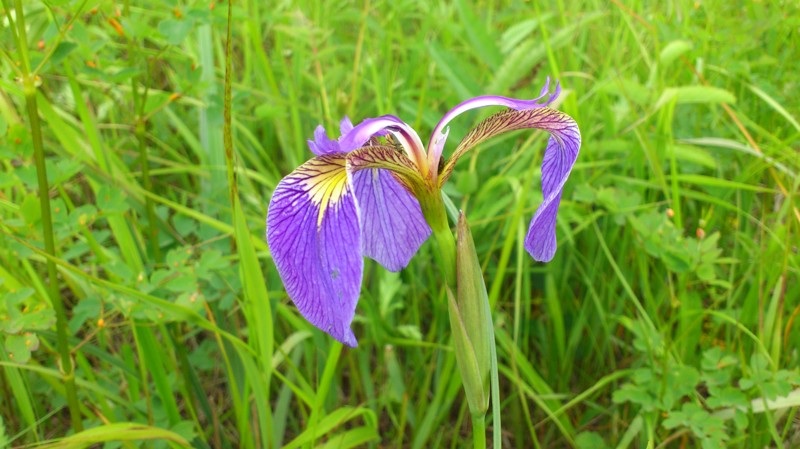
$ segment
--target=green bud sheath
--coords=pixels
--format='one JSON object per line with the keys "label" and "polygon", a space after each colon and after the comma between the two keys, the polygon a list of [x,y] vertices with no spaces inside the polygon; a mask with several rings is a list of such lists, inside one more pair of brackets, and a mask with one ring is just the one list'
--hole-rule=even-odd
{"label": "green bud sheath", "polygon": [[491,353],[494,337],[487,293],[473,240],[463,213],[460,213],[457,228],[457,242],[454,242],[453,235],[447,223],[447,218],[441,196],[435,192],[419,192],[418,197],[425,217],[432,229],[434,240],[438,247],[438,261],[445,274],[451,327],[453,335],[455,355],[464,386],[468,403],[473,419],[478,418],[482,420],[488,410],[490,395],[490,385]]}
{"label": "green bud sheath", "polygon": [[[474,396],[476,401],[469,401],[472,414],[484,414],[488,408],[490,394],[489,385],[489,376],[491,365],[491,346],[493,339],[493,329],[488,300],[488,296],[474,244],[465,216],[462,211],[459,216],[457,228],[456,262],[457,296],[456,306],[459,318],[470,347],[474,361],[477,374],[475,381],[475,392],[467,392],[468,397]],[[460,333],[455,330],[453,314],[451,309],[451,324],[454,328],[454,335]],[[465,380],[465,389],[468,382]]]}
{"label": "green bud sheath", "polygon": [[483,386],[485,376],[482,376],[474,349],[452,291],[448,286],[447,291],[450,322],[453,336],[456,359],[462,379],[469,408],[473,416],[483,416],[488,408],[488,399],[487,391]]}

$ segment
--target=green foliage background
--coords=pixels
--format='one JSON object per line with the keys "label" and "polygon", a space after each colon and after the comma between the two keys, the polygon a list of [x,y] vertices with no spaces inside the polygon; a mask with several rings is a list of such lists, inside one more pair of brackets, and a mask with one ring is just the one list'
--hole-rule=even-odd
{"label": "green foliage background", "polygon": [[[346,350],[301,319],[286,296],[263,238],[267,203],[278,180],[311,156],[305,142],[318,123],[334,130],[343,114],[358,120],[389,113],[398,115],[426,136],[447,108],[478,94],[533,98],[548,75],[566,88],[557,106],[578,120],[585,143],[560,207],[558,254],[550,264],[534,263],[521,247],[529,219],[539,202],[539,166],[547,135],[521,131],[490,141],[461,162],[445,193],[469,217],[494,311],[500,367],[504,445],[508,447],[800,447],[798,362],[800,342],[800,200],[800,101],[800,11],[796,2],[677,1],[668,3],[577,0],[549,2],[488,1],[236,1],[233,5],[232,75],[234,156],[227,160],[223,145],[223,87],[227,3],[206,1],[4,0],[0,43],[0,447],[53,443],[60,447],[115,440],[107,446],[280,447],[469,447],[471,431],[453,354],[441,276],[426,245],[403,272],[393,275],[369,260],[354,328],[361,346]],[[26,112],[21,44],[32,68],[39,67],[36,114],[42,122],[60,294],[65,306],[83,434],[71,430],[43,249],[44,235],[30,117]],[[450,149],[486,112],[466,114],[451,126]],[[226,161],[236,169],[238,192],[231,187]],[[23,10],[27,41],[15,40]]]}

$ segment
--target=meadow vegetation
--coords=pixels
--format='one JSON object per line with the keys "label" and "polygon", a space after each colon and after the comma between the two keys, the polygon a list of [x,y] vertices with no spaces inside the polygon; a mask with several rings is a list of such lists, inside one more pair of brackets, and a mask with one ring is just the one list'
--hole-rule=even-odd
{"label": "meadow vegetation", "polygon": [[[499,363],[504,447],[523,448],[731,448],[800,447],[800,256],[800,81],[800,8],[795,1],[678,1],[665,3],[586,0],[532,1],[234,1],[230,59],[233,153],[226,153],[223,137],[227,2],[200,0],[2,0],[0,38],[0,447],[74,447],[108,440],[107,447],[378,448],[470,447],[470,421],[452,349],[445,291],[429,243],[401,273],[391,273],[368,260],[354,328],[360,347],[349,350],[306,323],[288,300],[264,240],[267,205],[278,180],[311,156],[306,143],[318,123],[334,130],[344,114],[356,121],[384,114],[397,114],[426,137],[441,115],[462,100],[486,93],[532,99],[549,75],[565,88],[556,106],[575,118],[583,134],[581,153],[565,191],[558,223],[559,252],[550,264],[535,263],[522,248],[528,222],[540,200],[539,169],[547,134],[522,131],[489,141],[461,161],[445,191],[454,209],[466,210],[484,271],[494,316]],[[453,122],[446,154],[487,113],[475,112]]]}

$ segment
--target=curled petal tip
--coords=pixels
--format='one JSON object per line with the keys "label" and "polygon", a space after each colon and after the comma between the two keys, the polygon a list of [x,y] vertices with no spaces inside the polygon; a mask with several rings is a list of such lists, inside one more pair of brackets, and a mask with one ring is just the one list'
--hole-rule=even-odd
{"label": "curled petal tip", "polygon": [[311,139],[307,139],[307,143],[310,150],[315,154],[321,154],[315,142]]}
{"label": "curled petal tip", "polygon": [[322,140],[329,140],[325,130],[323,126],[320,124],[315,128],[314,132],[314,136],[315,140],[319,141]]}
{"label": "curled petal tip", "polygon": [[352,130],[354,126],[352,122],[349,117],[346,115],[341,119],[340,124],[340,128],[341,136],[343,136],[347,134]]}
{"label": "curled petal tip", "polygon": [[556,100],[559,96],[561,92],[561,86],[559,80],[558,82],[557,80],[555,89],[553,95],[552,93],[546,102],[545,105],[546,106],[550,104]]}
{"label": "curled petal tip", "polygon": [[560,200],[560,192],[553,201],[546,201],[540,206],[531,222],[524,244],[526,250],[537,262],[548,262],[552,260],[555,254],[557,248],[556,227],[556,218]]}
{"label": "curled petal tip", "polygon": [[554,249],[553,251],[545,253],[546,252],[538,253],[539,254],[531,252],[532,253],[530,253],[533,259],[538,262],[547,263],[551,261],[554,257],[555,251]]}
{"label": "curled petal tip", "polygon": [[550,82],[550,78],[551,77],[547,76],[546,81],[544,85],[540,91],[539,96],[536,98],[539,99],[543,97],[548,93],[549,89]]}
{"label": "curled petal tip", "polygon": [[548,76],[544,85],[542,88],[538,97],[531,101],[537,102],[533,107],[544,107],[548,106],[557,99],[561,92],[561,88],[560,81],[556,81],[556,85],[553,93],[549,95],[547,99],[541,102],[538,101],[546,96],[549,92],[550,81],[550,77]]}
{"label": "curled petal tip", "polygon": [[351,329],[349,327],[344,330],[344,334],[339,338],[335,338],[339,341],[345,345],[351,348],[356,348],[358,345],[357,339]]}
{"label": "curled petal tip", "polygon": [[319,125],[315,128],[313,141],[308,139],[309,149],[315,154],[319,156],[326,154],[338,152],[339,148],[337,141],[333,140],[328,137],[325,128],[321,125]]}

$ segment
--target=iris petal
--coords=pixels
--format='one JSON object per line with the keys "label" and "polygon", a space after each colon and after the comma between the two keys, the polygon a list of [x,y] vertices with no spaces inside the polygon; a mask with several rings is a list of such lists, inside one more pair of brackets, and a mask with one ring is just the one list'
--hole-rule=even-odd
{"label": "iris petal", "polygon": [[423,215],[418,201],[410,192],[397,181],[389,170],[370,168],[353,173],[352,178],[353,188],[359,204],[362,230],[362,247],[364,255],[375,260],[391,271],[398,271],[405,267],[413,256],[430,235],[431,231]]}
{"label": "iris petal", "polygon": [[356,173],[362,170],[375,168],[380,169],[386,169],[392,172],[396,179],[412,192],[423,188],[424,184],[424,180],[421,176],[415,164],[404,153],[393,148],[383,145],[374,145],[360,148],[347,154],[347,170],[351,173]]}
{"label": "iris petal", "polygon": [[[340,124],[340,135],[343,136],[351,132],[354,127],[354,126],[352,122],[349,118],[348,116],[345,116],[341,119]],[[340,139],[341,141],[341,136]]]}
{"label": "iris petal", "polygon": [[389,115],[385,115],[377,118],[366,119],[354,127],[347,135],[343,135],[339,142],[340,142],[341,151],[351,151],[363,147],[374,136],[379,135],[388,130],[401,144],[411,160],[416,164],[419,170],[423,170],[427,169],[425,163],[425,153],[420,139],[416,131],[407,124],[395,116]]}
{"label": "iris petal", "polygon": [[307,140],[310,149],[315,155],[320,156],[327,154],[339,152],[339,145],[337,141],[329,138],[323,126],[318,124],[314,132],[314,140]]}
{"label": "iris petal", "polygon": [[575,121],[564,113],[547,107],[519,111],[508,110],[489,117],[469,132],[456,149],[443,168],[440,178],[440,186],[448,179],[459,158],[472,148],[490,138],[509,131],[532,128],[543,129],[551,134],[543,159],[542,168],[542,186],[544,199],[532,219],[525,242],[526,250],[538,261],[550,261],[554,255],[556,248],[556,216],[561,197],[561,192],[574,164],[578,154],[581,142],[580,132]]}
{"label": "iris petal", "polygon": [[546,262],[552,259],[556,250],[556,217],[561,198],[563,187],[569,175],[577,157],[580,148],[581,138],[577,125],[566,114],[560,113],[561,117],[548,124],[546,129],[551,133],[542,163],[542,188],[544,199],[537,210],[530,224],[525,241],[525,248],[535,260]]}
{"label": "iris petal", "polygon": [[541,90],[539,96],[530,100],[524,100],[492,95],[476,97],[465,101],[459,104],[446,113],[437,124],[432,133],[428,146],[428,156],[429,165],[435,170],[440,159],[447,136],[447,131],[446,126],[455,118],[459,115],[470,110],[492,106],[503,106],[515,110],[523,110],[546,107],[558,97],[561,91],[560,84],[557,83],[554,93],[549,96],[544,102],[539,102],[549,91],[550,80],[548,76],[545,84]]}
{"label": "iris petal", "polygon": [[273,193],[267,217],[267,238],[272,256],[288,294],[300,312],[307,320],[339,341],[351,347],[357,346],[356,338],[350,328],[354,315],[362,279],[363,265],[358,208],[347,179],[345,155],[340,152],[313,158],[281,180]]}

